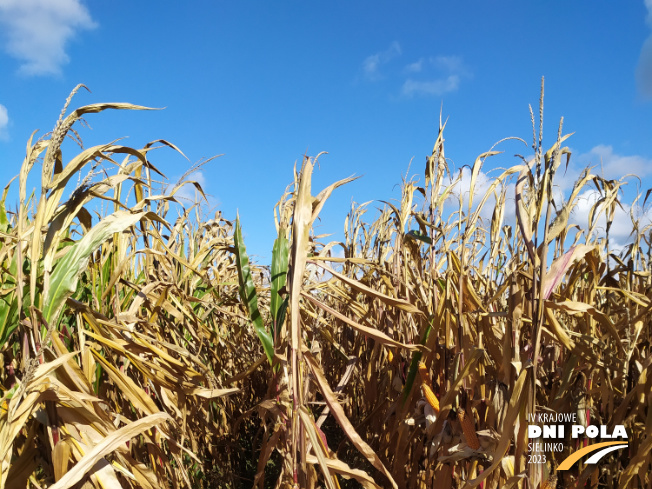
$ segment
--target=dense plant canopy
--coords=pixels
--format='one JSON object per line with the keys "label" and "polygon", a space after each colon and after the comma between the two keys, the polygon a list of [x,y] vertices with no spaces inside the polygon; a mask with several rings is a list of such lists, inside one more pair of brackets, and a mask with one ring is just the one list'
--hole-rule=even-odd
{"label": "dense plant canopy", "polygon": [[[570,156],[562,132],[547,152],[535,136],[532,158],[508,169],[479,191],[478,180],[483,163],[496,152],[482,153],[471,167],[468,192],[455,192],[462,175],[450,173],[444,153],[444,123],[425,165],[423,182],[403,181],[401,203],[386,203],[373,222],[364,222],[367,205],[354,205],[346,220],[344,242],[323,243],[311,227],[333,190],[353,179],[346,178],[313,195],[311,177],[317,158],[305,157],[275,209],[277,232],[270,268],[249,261],[239,220],[204,218],[198,207],[176,199],[181,185],[199,185],[189,180],[156,193],[159,172],[149,158],[158,145],[175,146],[162,140],[137,149],[110,143],[63,155],[63,142],[69,137],[82,143],[74,127],[83,116],[109,109],[146,110],[131,104],[92,104],[68,113],[69,98],[53,132],[35,141],[30,138],[18,178],[6,187],[0,202],[0,343],[3,365],[0,410],[0,486],[10,488],[309,487],[424,488],[490,487],[565,487],[650,487],[652,435],[650,348],[652,295],[650,232],[632,216],[632,241],[617,254],[610,248],[609,232],[620,197],[620,181],[605,180],[585,169],[563,203],[552,199],[556,172]],[[597,465],[578,463],[566,473],[554,469],[583,442],[567,439],[562,453],[546,453],[546,464],[528,464],[528,415],[544,412],[574,413],[586,424],[626,426],[629,448],[612,453]],[[600,195],[582,229],[568,222],[582,190],[592,185]],[[9,186],[18,187],[18,204],[14,210],[7,202]],[[40,187],[29,191],[28,177],[41,169]],[[513,198],[515,222],[507,218]]]}

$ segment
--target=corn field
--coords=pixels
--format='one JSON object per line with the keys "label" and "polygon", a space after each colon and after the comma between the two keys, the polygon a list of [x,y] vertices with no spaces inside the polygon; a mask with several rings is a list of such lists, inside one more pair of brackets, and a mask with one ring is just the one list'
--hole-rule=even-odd
{"label": "corn field", "polygon": [[[344,223],[344,242],[326,242],[311,229],[330,195],[355,178],[346,178],[316,192],[310,180],[319,156],[304,158],[273,212],[277,230],[270,267],[249,262],[239,218],[204,217],[199,207],[176,198],[183,185],[201,186],[189,179],[159,190],[163,177],[152,161],[158,147],[175,145],[159,140],[138,149],[111,143],[85,148],[76,129],[83,117],[110,109],[145,110],[142,106],[118,103],[88,105],[69,112],[72,92],[51,134],[29,138],[24,160],[15,179],[5,187],[0,202],[0,340],[3,365],[0,410],[0,488],[410,488],[652,488],[652,358],[650,354],[652,295],[652,233],[632,215],[633,236],[618,254],[610,247],[610,228],[621,199],[623,181],[606,179],[587,167],[563,202],[554,199],[554,185],[571,156],[560,124],[556,141],[546,150],[533,114],[532,156],[501,172],[481,193],[476,189],[484,163],[498,152],[482,153],[470,167],[470,186],[466,194],[454,191],[463,174],[450,171],[444,149],[445,123],[441,123],[421,176],[403,180],[400,202],[384,202],[375,219],[365,222],[368,205],[353,205]],[[565,438],[563,452],[546,452],[545,463],[529,464],[528,415],[554,412],[575,414],[580,425],[626,426],[628,448],[608,454],[599,464],[577,463],[568,471],[555,471],[560,462],[590,440]],[[570,219],[582,191],[590,187],[601,194],[582,227]],[[69,138],[80,144],[76,155],[63,154],[63,142]],[[40,172],[40,186],[30,190],[27,178]],[[18,204],[11,206],[6,197],[17,188]],[[515,220],[508,219],[510,204],[515,208]]]}

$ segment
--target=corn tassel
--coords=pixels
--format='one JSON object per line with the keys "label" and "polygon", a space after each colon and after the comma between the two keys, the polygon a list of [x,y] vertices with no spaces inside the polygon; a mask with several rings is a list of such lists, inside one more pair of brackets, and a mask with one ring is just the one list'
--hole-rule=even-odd
{"label": "corn tassel", "polygon": [[462,427],[462,430],[468,446],[474,450],[478,450],[480,447],[479,441],[476,434],[474,421],[472,416],[467,415],[464,409],[458,407],[458,418]]}

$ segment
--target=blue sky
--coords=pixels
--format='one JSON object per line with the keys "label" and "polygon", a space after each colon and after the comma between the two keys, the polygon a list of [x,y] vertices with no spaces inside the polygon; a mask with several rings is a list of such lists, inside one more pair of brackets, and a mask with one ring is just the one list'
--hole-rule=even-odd
{"label": "blue sky", "polygon": [[[400,181],[413,157],[410,174],[422,175],[425,158],[435,141],[440,108],[448,119],[445,150],[453,169],[470,163],[500,139],[510,136],[532,139],[528,103],[537,109],[541,76],[546,78],[544,137],[548,147],[555,140],[559,118],[565,116],[564,132],[576,132],[566,143],[573,149],[571,177],[585,164],[601,164],[611,179],[633,171],[642,175],[645,189],[652,184],[652,0],[545,2],[504,1],[428,2],[424,1],[250,2],[90,2],[79,0],[0,0],[0,182],[2,186],[19,171],[27,138],[34,129],[51,130],[68,93],[77,83],[85,83],[93,93],[79,92],[72,106],[113,100],[167,108],[156,112],[114,112],[86,117],[93,130],[80,129],[86,146],[128,136],[127,143],[136,147],[163,137],[181,148],[191,162],[165,149],[150,159],[171,179],[178,178],[196,160],[224,153],[196,175],[225,217],[233,219],[239,210],[250,252],[268,261],[274,236],[273,206],[292,179],[292,167],[304,155],[327,151],[314,178],[315,191],[351,173],[364,177],[336,191],[326,205],[318,231],[341,239],[344,218],[352,202],[398,198]],[[516,153],[528,154],[529,148],[512,141],[499,146],[505,153],[488,161],[485,170],[517,164]]]}

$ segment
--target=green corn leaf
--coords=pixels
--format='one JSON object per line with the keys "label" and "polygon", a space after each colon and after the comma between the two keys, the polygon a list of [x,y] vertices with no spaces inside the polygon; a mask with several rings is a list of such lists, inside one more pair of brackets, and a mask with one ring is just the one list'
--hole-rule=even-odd
{"label": "green corn leaf", "polygon": [[17,328],[18,324],[18,305],[17,298],[15,293],[11,293],[4,297],[0,297],[0,346],[4,345],[11,335]]}
{"label": "green corn leaf", "polygon": [[285,287],[287,278],[289,255],[289,243],[287,238],[283,229],[280,229],[278,238],[274,241],[271,269],[271,314],[273,322],[273,332],[275,336],[283,323],[285,310],[287,307],[287,302],[285,302],[285,308],[281,311],[284,301],[279,292]]}
{"label": "green corn leaf", "polygon": [[[418,370],[418,364],[421,359],[422,355],[422,351],[415,351],[413,354],[411,363],[403,390],[402,397],[402,403],[405,403],[412,389]],[[425,345],[428,339],[430,333],[432,329],[432,324],[429,324],[427,327],[425,332],[421,339],[420,344]]]}
{"label": "green corn leaf", "polygon": [[236,255],[236,263],[238,272],[239,284],[239,293],[261,343],[271,365],[274,353],[273,341],[271,334],[266,330],[258,308],[258,298],[250,268],[248,256],[246,252],[246,248],[243,241],[239,217],[236,218],[236,225],[234,235],[234,239]]}
{"label": "green corn leaf", "polygon": [[273,331],[276,339],[279,334],[280,329],[284,322],[286,317],[289,300],[289,296],[287,296],[280,305],[278,310],[277,317],[275,320],[275,324],[279,326]]}
{"label": "green corn leaf", "polygon": [[0,232],[7,233],[9,229],[9,221],[6,212],[5,203],[7,195],[9,188],[8,184],[4,191],[2,197],[0,201]]}
{"label": "green corn leaf", "polygon": [[73,245],[62,259],[58,261],[51,277],[50,284],[44,295],[44,317],[49,324],[54,324],[67,298],[75,292],[79,276],[86,267],[90,255],[98,249],[100,245],[110,238],[116,233],[120,233],[145,217],[157,218],[154,213],[144,211],[133,213],[126,211],[117,211],[101,221],[95,226],[78,242]]}
{"label": "green corn leaf", "polygon": [[[15,290],[12,292],[0,294],[0,348],[7,341],[13,332],[17,329],[19,321],[18,312],[18,298]],[[14,256],[9,267],[9,272],[3,276],[4,283],[2,285],[3,290],[10,289],[18,286],[15,277],[17,277],[17,255]]]}
{"label": "green corn leaf", "polygon": [[432,239],[426,235],[421,233],[420,232],[415,230],[411,230],[406,234],[406,238],[407,238],[424,242],[424,243],[432,245]]}

